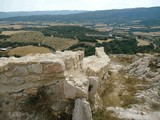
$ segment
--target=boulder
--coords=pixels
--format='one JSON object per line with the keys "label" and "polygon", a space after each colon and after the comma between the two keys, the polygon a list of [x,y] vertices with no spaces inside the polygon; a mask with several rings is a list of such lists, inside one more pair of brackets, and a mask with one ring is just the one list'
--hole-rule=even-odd
{"label": "boulder", "polygon": [[83,98],[84,99],[79,99],[79,98],[75,100],[75,104],[72,117],[72,120],[93,120],[92,117],[91,109],[90,106],[89,102],[85,101],[87,100]]}
{"label": "boulder", "polygon": [[89,82],[87,78],[83,74],[79,72],[76,72],[74,73],[65,79],[63,83],[63,89],[65,90],[63,90],[65,98],[69,99],[82,98],[86,98],[86,99],[88,98],[88,94]]}

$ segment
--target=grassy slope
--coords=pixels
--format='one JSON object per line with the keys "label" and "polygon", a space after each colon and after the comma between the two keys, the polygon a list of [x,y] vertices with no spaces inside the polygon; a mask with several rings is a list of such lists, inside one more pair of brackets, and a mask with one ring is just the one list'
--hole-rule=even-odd
{"label": "grassy slope", "polygon": [[30,46],[22,46],[24,47],[20,47],[14,48],[8,51],[8,55],[9,55],[13,56],[11,55],[24,56],[30,54],[45,53],[51,53],[51,49],[50,51],[49,49],[44,47]]}
{"label": "grassy slope", "polygon": [[12,37],[8,39],[5,41],[12,42],[24,42],[28,43],[29,42],[33,42],[45,44],[54,48],[57,50],[67,49],[68,48],[73,45],[78,43],[78,40],[71,39],[65,38],[52,37],[48,37],[44,36],[41,32],[27,32],[25,33],[17,33],[11,36]]}

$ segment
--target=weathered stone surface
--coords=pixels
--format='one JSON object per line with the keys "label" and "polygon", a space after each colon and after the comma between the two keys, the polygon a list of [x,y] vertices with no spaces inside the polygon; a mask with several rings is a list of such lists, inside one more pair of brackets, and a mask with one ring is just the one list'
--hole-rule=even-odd
{"label": "weathered stone surface", "polygon": [[19,85],[23,84],[25,82],[23,78],[19,77],[15,77],[11,79],[10,82],[11,83],[14,85],[18,86]]}
{"label": "weathered stone surface", "polygon": [[9,82],[8,78],[4,75],[2,74],[0,74],[0,83],[3,84],[8,84]]}
{"label": "weathered stone surface", "polygon": [[86,73],[88,77],[89,76],[98,76],[99,78],[103,78],[103,76],[107,73],[109,62],[110,64],[110,60],[109,57],[105,54],[104,49],[105,48],[97,48],[96,51],[97,56],[90,56],[86,58],[83,59],[82,63],[82,67]]}
{"label": "weathered stone surface", "polygon": [[68,70],[81,68],[81,61],[84,57],[84,51],[80,51],[74,52],[70,51],[58,52],[60,51],[56,52],[56,55],[61,59],[63,59],[66,66],[67,71]]}
{"label": "weathered stone surface", "polygon": [[44,65],[44,72],[49,74],[50,73],[59,73],[64,72],[65,68],[65,63],[64,65],[63,61],[59,60],[55,61],[54,62],[50,64]]}
{"label": "weathered stone surface", "polygon": [[20,66],[16,66],[13,70],[14,75],[20,76],[23,75],[28,75],[28,72],[26,67]]}
{"label": "weathered stone surface", "polygon": [[116,75],[117,73],[118,75],[118,72],[124,69],[125,69],[122,65],[112,64],[110,64],[109,68],[109,72]]}
{"label": "weathered stone surface", "polygon": [[25,80],[27,82],[33,82],[41,80],[41,77],[36,75],[30,75],[26,77]]}
{"label": "weathered stone surface", "polygon": [[13,76],[13,72],[9,71],[11,72],[7,72],[4,74],[8,77],[12,77]]}
{"label": "weathered stone surface", "polygon": [[34,73],[41,74],[43,72],[43,68],[41,64],[39,63],[35,64],[28,65],[28,71],[32,73]]}
{"label": "weathered stone surface", "polygon": [[104,47],[98,47],[100,48],[95,48],[96,50],[95,55],[99,58],[103,58],[108,62],[110,62],[110,58],[109,58],[107,54],[106,56],[106,53],[104,51]]}
{"label": "weathered stone surface", "polygon": [[89,103],[90,102],[88,102],[84,99],[79,99],[79,98],[75,100],[75,107],[74,107],[72,120],[92,120],[92,116],[91,109]]}
{"label": "weathered stone surface", "polygon": [[98,89],[99,81],[98,77],[89,77],[89,100],[93,105],[95,103],[97,90]]}
{"label": "weathered stone surface", "polygon": [[157,72],[153,72],[151,67],[150,66],[150,65],[153,61],[154,59],[151,57],[144,57],[140,59],[131,64],[127,69],[129,72],[127,72],[131,75],[134,75],[138,77],[139,78],[148,78],[148,77],[150,78],[148,79],[153,78],[158,74]]}
{"label": "weathered stone surface", "polygon": [[64,84],[64,92],[65,98],[72,99],[79,98],[77,97],[82,98],[88,98],[88,91],[89,83],[88,79],[81,74],[82,73],[76,73],[75,71],[75,73],[66,78],[66,79],[63,84]]}
{"label": "weathered stone surface", "polygon": [[63,88],[64,90],[64,94],[65,98],[70,99],[75,99],[76,97],[76,89],[74,85],[74,81],[65,80],[63,83],[64,87]]}
{"label": "weathered stone surface", "polygon": [[126,120],[159,120],[160,118],[160,112],[151,112],[147,113],[149,112],[144,112],[140,110],[136,110],[131,108],[129,109],[125,109],[118,107],[110,107],[109,106],[108,111],[115,112],[117,115],[118,113],[118,118]]}
{"label": "weathered stone surface", "polygon": [[29,89],[25,89],[24,92],[30,95],[37,95],[38,91],[38,88],[27,88]]}
{"label": "weathered stone surface", "polygon": [[0,73],[4,71],[4,67],[0,67]]}

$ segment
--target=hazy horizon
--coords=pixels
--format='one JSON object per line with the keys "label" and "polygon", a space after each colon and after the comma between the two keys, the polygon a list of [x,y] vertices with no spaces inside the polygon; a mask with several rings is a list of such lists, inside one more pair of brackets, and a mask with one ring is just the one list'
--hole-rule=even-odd
{"label": "hazy horizon", "polygon": [[84,10],[88,11],[101,10],[120,9],[133,8],[140,8],[153,7],[160,6],[160,0],[140,0],[142,1],[136,0],[76,0],[78,1],[72,0],[34,0],[0,0],[1,5],[0,8],[0,12],[9,12],[28,11],[47,11],[66,10]]}

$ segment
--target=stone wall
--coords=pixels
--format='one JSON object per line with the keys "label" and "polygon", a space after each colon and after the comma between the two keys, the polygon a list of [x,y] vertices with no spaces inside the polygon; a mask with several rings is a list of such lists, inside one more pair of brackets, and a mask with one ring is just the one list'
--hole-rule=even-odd
{"label": "stone wall", "polygon": [[[71,119],[74,106],[74,101],[77,99],[88,100],[93,106],[95,103],[95,96],[97,93],[98,83],[99,81],[107,71],[109,60],[108,56],[104,53],[103,48],[96,49],[96,54],[94,57],[94,64],[92,57],[84,58],[84,52],[80,51],[75,52],[69,51],[61,52],[57,52],[54,54],[45,54],[29,55],[24,57],[18,58],[10,57],[12,58],[1,58],[0,61],[0,119],[6,118],[7,119],[18,120],[23,120],[30,119],[28,120],[42,119],[46,120],[53,119]],[[91,113],[90,108],[85,108],[90,111],[85,112],[86,114]],[[77,115],[74,111],[73,120],[76,114]],[[90,115],[89,114],[89,118],[92,119]],[[74,110],[77,109],[76,105]],[[83,114],[87,117],[88,115]]]}

